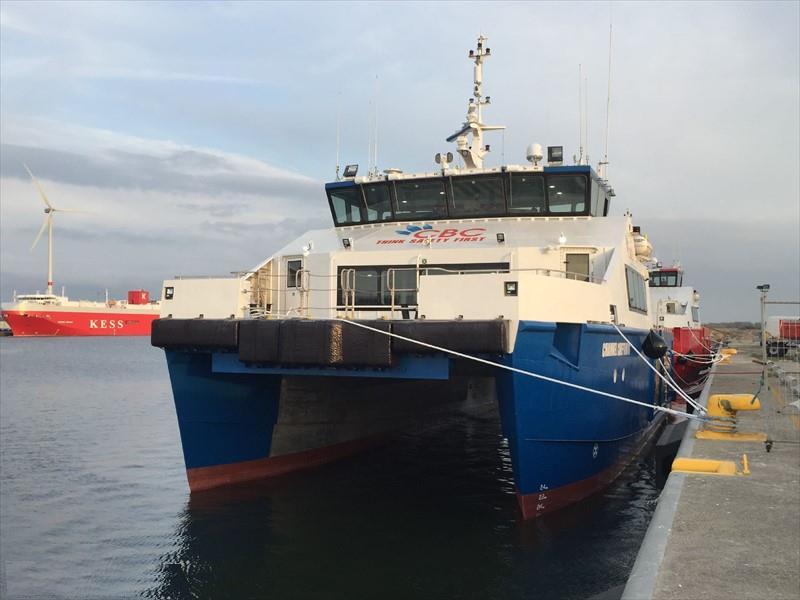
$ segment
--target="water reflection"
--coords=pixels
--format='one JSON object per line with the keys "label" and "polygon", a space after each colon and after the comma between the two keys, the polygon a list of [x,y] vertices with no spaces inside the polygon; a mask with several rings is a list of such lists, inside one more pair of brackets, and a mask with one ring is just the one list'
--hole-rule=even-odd
{"label": "water reflection", "polygon": [[161,556],[154,584],[142,594],[150,598],[249,597],[329,598],[585,598],[625,582],[657,499],[652,464],[645,460],[632,465],[610,489],[575,506],[534,521],[523,522],[517,509],[508,450],[501,441],[496,415],[460,416],[422,432],[401,436],[374,452],[314,471],[267,482],[192,495],[179,521],[171,549]]}

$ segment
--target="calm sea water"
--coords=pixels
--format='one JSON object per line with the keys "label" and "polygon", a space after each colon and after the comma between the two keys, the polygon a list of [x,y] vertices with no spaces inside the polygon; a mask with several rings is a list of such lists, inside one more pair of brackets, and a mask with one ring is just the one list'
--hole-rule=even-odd
{"label": "calm sea water", "polygon": [[528,523],[519,520],[508,453],[501,440],[496,415],[459,416],[421,432],[397,437],[391,444],[337,464],[259,484],[189,497],[163,351],[151,348],[147,338],[89,339],[5,339],[0,339],[0,569],[2,598],[503,598],[588,598],[625,582],[658,497],[652,467],[647,458],[634,464],[607,491],[568,509]]}

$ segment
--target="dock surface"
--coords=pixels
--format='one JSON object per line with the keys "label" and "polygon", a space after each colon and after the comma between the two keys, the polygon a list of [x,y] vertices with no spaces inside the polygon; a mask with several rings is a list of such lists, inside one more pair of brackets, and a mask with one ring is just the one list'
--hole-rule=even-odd
{"label": "dock surface", "polygon": [[[678,457],[736,461],[740,471],[742,454],[748,457],[750,474],[728,476],[671,472],[623,596],[626,600],[741,599],[800,599],[800,417],[786,389],[770,378],[768,388],[760,390],[761,411],[739,412],[740,431],[763,432],[775,441],[769,453],[764,442],[716,441],[695,439],[696,421],[689,426]],[[718,364],[703,398],[725,393],[757,393],[761,366],[753,361],[754,349],[741,349],[729,364]]]}

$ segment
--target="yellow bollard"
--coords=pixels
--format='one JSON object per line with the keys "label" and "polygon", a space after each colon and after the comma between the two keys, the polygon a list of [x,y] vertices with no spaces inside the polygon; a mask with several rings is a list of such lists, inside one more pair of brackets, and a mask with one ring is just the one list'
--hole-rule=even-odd
{"label": "yellow bollard", "polygon": [[748,459],[746,454],[742,454],[742,470],[738,472],[736,463],[734,461],[710,459],[688,458],[676,458],[673,462],[671,471],[675,472],[695,474],[727,476],[746,475],[750,474]]}
{"label": "yellow bollard", "polygon": [[736,424],[732,419],[736,419],[738,411],[747,411],[760,410],[761,406],[759,399],[751,394],[714,394],[709,399],[707,406],[707,415],[713,419],[717,419],[696,432],[695,437],[699,439],[726,441],[753,442],[761,442],[767,439],[766,434],[757,432],[736,432]]}
{"label": "yellow bollard", "polygon": [[760,400],[751,394],[714,394],[709,399],[707,409],[709,417],[718,417],[735,418],[738,411],[760,410],[761,407]]}

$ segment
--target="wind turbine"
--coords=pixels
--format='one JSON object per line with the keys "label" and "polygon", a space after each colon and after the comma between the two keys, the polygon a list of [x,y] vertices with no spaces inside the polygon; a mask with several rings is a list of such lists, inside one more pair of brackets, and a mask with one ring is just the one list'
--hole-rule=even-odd
{"label": "wind turbine", "polygon": [[23,163],[24,167],[30,176],[36,186],[45,205],[44,212],[46,216],[44,221],[31,247],[31,251],[35,248],[45,230],[48,229],[48,269],[47,294],[52,296],[53,290],[53,217],[55,212],[81,212],[67,209],[57,209],[51,204],[41,186],[27,165]]}

